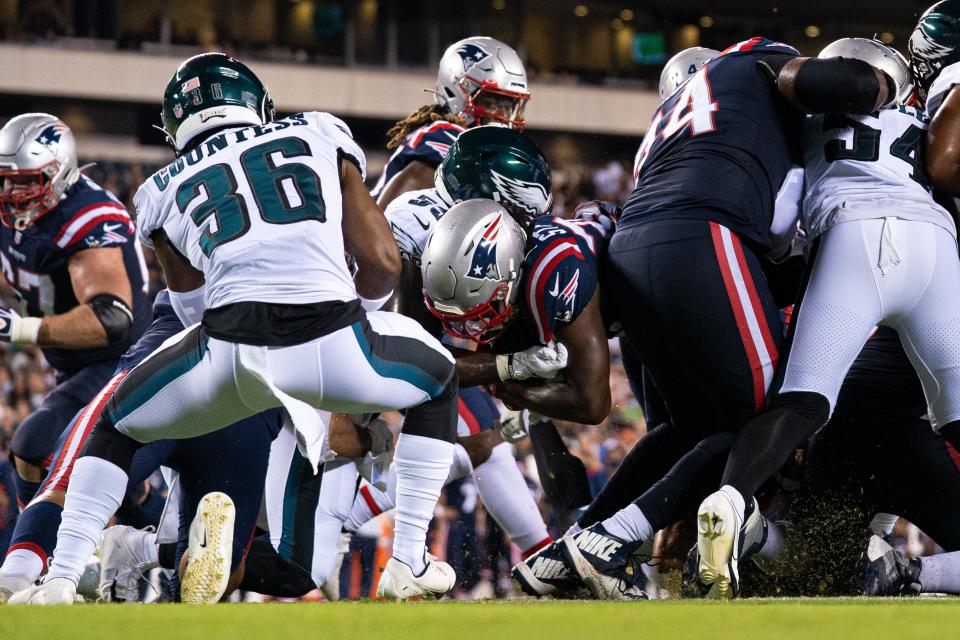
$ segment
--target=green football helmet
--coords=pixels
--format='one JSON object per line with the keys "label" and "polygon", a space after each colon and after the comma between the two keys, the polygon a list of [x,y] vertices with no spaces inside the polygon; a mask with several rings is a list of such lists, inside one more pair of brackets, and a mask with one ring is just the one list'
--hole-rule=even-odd
{"label": "green football helmet", "polygon": [[188,142],[200,133],[226,125],[262,125],[275,119],[273,103],[264,84],[246,65],[222,53],[206,53],[189,58],[180,65],[165,89],[161,111],[162,128],[173,148],[179,153],[184,150]]}
{"label": "green football helmet", "polygon": [[920,100],[926,100],[927,92],[942,69],[960,60],[960,0],[944,0],[932,6],[922,15],[908,43],[911,70],[914,76]]}
{"label": "green football helmet", "polygon": [[499,125],[486,125],[472,128],[462,133],[450,147],[446,157],[436,171],[435,184],[440,197],[449,205],[477,198],[492,199],[500,203],[522,227],[528,229],[535,218],[548,212],[552,206],[552,181],[550,168],[542,152],[532,140],[520,131]]}

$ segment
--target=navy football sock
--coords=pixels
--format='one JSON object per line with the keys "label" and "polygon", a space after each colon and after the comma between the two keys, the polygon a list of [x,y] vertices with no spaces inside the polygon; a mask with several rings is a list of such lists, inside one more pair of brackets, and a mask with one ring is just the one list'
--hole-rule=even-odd
{"label": "navy football sock", "polygon": [[56,546],[58,529],[61,521],[62,507],[54,502],[41,501],[29,506],[18,518],[11,543],[11,549],[18,548],[24,548],[40,554],[45,564]]}

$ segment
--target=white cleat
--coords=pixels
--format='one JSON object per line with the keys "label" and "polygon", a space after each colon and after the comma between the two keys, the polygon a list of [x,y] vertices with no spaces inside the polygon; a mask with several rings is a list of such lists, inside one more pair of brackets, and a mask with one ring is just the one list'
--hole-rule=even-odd
{"label": "white cleat", "polygon": [[136,602],[140,599],[139,583],[146,571],[158,566],[155,543],[156,533],[150,529],[139,530],[129,526],[119,525],[105,529],[101,545],[100,561],[99,597],[105,601]]}
{"label": "white cleat", "polygon": [[340,574],[344,559],[349,550],[353,534],[349,532],[343,531],[340,535],[338,540],[337,559],[334,567],[330,574],[320,588],[326,599],[331,602],[340,600]]}
{"label": "white cleat", "polygon": [[71,605],[77,602],[83,602],[82,598],[77,595],[76,584],[67,578],[54,578],[32,586],[15,594],[7,601],[9,605]]}
{"label": "white cleat", "polygon": [[6,603],[13,595],[30,587],[33,581],[26,577],[18,575],[0,575],[0,604]]}
{"label": "white cleat", "polygon": [[219,601],[225,592],[230,577],[235,509],[232,499],[224,493],[214,491],[204,496],[199,503],[196,515],[190,525],[187,567],[181,580],[180,594],[182,602],[194,604],[213,604]]}
{"label": "white cleat", "polygon": [[[697,547],[699,554],[698,577],[702,587],[709,587],[705,597],[719,599],[729,599],[737,597],[739,590],[739,562],[759,549],[765,536],[766,523],[754,497],[746,503],[745,521],[741,517],[730,498],[723,491],[717,491],[706,498],[700,505],[697,516],[698,534]],[[748,537],[757,539],[746,544]]]}
{"label": "white cleat", "polygon": [[380,578],[377,590],[377,598],[398,601],[424,597],[439,597],[450,591],[454,587],[456,580],[456,574],[451,566],[427,553],[426,562],[426,568],[421,576],[415,576],[408,565],[394,558],[390,558]]}

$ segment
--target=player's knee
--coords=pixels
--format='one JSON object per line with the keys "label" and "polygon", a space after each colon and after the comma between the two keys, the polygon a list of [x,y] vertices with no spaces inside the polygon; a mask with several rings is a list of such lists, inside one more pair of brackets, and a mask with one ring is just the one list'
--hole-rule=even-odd
{"label": "player's knee", "polygon": [[36,466],[43,466],[44,461],[53,451],[63,427],[67,423],[60,414],[44,407],[40,407],[23,422],[14,432],[11,442],[11,452],[19,459]]}
{"label": "player's knee", "polygon": [[785,409],[810,422],[820,425],[825,424],[829,418],[831,411],[830,401],[820,393],[802,391],[800,392],[790,392],[779,394],[775,400],[771,403],[770,410]]}
{"label": "player's knee", "polygon": [[475,469],[489,460],[497,450],[497,445],[503,442],[499,435],[499,431],[495,430],[490,430],[471,436],[462,438],[458,438],[457,442],[466,449],[471,465]]}
{"label": "player's knee", "polygon": [[114,464],[122,469],[127,470],[131,468],[134,455],[142,445],[128,436],[116,430],[108,421],[102,417],[97,423],[81,455],[98,457]]}
{"label": "player's knee", "polygon": [[451,375],[440,391],[431,399],[421,404],[408,409],[402,429],[403,433],[437,439],[453,443],[456,439],[458,411],[457,393],[459,389],[457,376],[451,367]]}

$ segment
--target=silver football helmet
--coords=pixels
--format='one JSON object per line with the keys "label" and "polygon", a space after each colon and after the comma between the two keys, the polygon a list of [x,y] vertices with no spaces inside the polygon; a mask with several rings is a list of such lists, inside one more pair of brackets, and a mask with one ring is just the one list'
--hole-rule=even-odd
{"label": "silver football helmet", "polygon": [[0,131],[0,222],[21,231],[57,206],[67,191],[80,177],[74,136],[69,128],[59,119],[51,115],[40,113],[28,113],[12,118]]}
{"label": "silver football helmet", "polygon": [[436,224],[421,257],[421,267],[426,305],[452,335],[482,343],[491,342],[514,316],[526,238],[520,226],[499,203],[486,199],[473,199],[454,205]]}
{"label": "silver football helmet", "polygon": [[716,50],[703,47],[691,47],[676,54],[666,63],[661,73],[659,85],[659,94],[662,101],[669,96],[704,65],[720,53]]}
{"label": "silver football helmet", "polygon": [[523,116],[525,105],[530,97],[524,65],[517,53],[504,43],[490,37],[471,37],[459,41],[447,48],[440,61],[436,85],[436,100],[448,113],[465,118],[467,124],[499,122],[522,129],[525,123]]}
{"label": "silver football helmet", "polygon": [[887,73],[894,81],[897,87],[897,102],[905,102],[913,92],[913,81],[908,62],[897,50],[876,39],[850,37],[837,40],[827,46],[818,54],[818,58],[842,57],[861,60]]}

